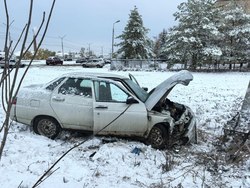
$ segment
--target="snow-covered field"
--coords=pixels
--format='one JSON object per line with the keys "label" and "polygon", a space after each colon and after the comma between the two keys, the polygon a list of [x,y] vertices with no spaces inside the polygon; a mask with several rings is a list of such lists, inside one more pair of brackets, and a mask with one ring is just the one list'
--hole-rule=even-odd
{"label": "snow-covered field", "polygon": [[[76,188],[85,187],[125,187],[195,187],[250,187],[250,166],[249,151],[240,162],[226,163],[226,153],[218,150],[218,138],[222,133],[222,127],[239,109],[243,99],[250,79],[250,73],[193,73],[194,79],[189,86],[177,86],[169,96],[171,100],[185,104],[191,107],[196,115],[199,128],[199,139],[198,144],[183,146],[167,151],[156,150],[139,142],[120,139],[107,143],[103,141],[104,137],[95,137],[73,150],[56,165],[51,172],[49,177],[38,186],[44,188],[61,187],[72,187]],[[14,122],[8,137],[3,157],[0,163],[0,188],[19,187],[32,187],[42,174],[65,152],[79,142],[83,141],[86,137],[82,135],[70,137],[70,132],[65,132],[61,139],[51,140],[35,134],[29,130],[27,126]],[[68,72],[90,71],[97,72],[110,72],[108,67],[101,69],[84,69],[80,67],[41,66],[31,68],[22,85],[45,83],[62,74]],[[149,90],[173,74],[175,72],[132,72],[142,86],[147,86]],[[135,147],[140,150],[139,155],[131,152]],[[1,106],[0,118],[2,124],[4,114]],[[113,71],[112,73],[128,75],[128,72],[119,72]]]}

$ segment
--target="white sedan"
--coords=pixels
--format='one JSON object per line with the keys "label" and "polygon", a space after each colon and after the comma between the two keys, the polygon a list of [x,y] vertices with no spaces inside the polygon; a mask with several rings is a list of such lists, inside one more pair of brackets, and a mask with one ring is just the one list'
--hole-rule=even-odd
{"label": "white sedan", "polygon": [[180,83],[186,85],[194,78],[189,71],[182,71],[167,79],[148,93],[136,83],[131,74],[129,78],[118,75],[98,73],[72,73],[63,75],[47,84],[43,85],[31,85],[20,90],[17,98],[13,100],[13,106],[11,112],[11,118],[18,122],[32,126],[35,133],[46,136],[53,139],[57,137],[62,129],[68,129],[81,130],[91,132],[97,135],[109,135],[138,138],[142,139],[154,147],[159,149],[167,147],[177,142],[181,142],[185,143],[197,140],[196,125],[196,121],[193,113],[189,107],[170,101],[167,96],[174,86]]}

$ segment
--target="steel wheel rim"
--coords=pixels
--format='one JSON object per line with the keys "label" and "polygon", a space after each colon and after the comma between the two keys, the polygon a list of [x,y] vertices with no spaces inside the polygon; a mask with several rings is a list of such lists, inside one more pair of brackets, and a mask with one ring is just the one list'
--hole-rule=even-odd
{"label": "steel wheel rim", "polygon": [[56,124],[52,122],[53,121],[46,119],[42,119],[44,120],[39,121],[37,128],[39,134],[42,135],[49,137],[49,138],[54,136],[56,133]]}
{"label": "steel wheel rim", "polygon": [[160,146],[163,142],[164,138],[163,140],[162,132],[158,127],[154,127],[156,128],[153,128],[151,133],[150,136],[150,140],[151,140],[153,145],[158,146]]}

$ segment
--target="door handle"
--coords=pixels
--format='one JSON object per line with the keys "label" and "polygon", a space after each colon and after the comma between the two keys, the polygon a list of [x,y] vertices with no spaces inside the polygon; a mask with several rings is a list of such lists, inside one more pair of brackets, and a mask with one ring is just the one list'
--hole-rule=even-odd
{"label": "door handle", "polygon": [[57,96],[53,97],[52,96],[52,100],[57,102],[61,102],[65,101],[65,98],[55,97]]}
{"label": "door handle", "polygon": [[109,106],[100,105],[95,107],[97,109],[107,109],[108,107]]}

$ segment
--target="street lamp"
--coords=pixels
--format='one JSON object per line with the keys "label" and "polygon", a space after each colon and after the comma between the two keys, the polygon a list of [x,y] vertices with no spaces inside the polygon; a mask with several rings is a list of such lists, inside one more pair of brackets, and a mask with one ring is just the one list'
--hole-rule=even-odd
{"label": "street lamp", "polygon": [[117,21],[113,23],[112,34],[112,44],[111,57],[111,61],[113,57],[114,47],[114,26],[115,24],[120,22],[120,20],[117,20]]}

